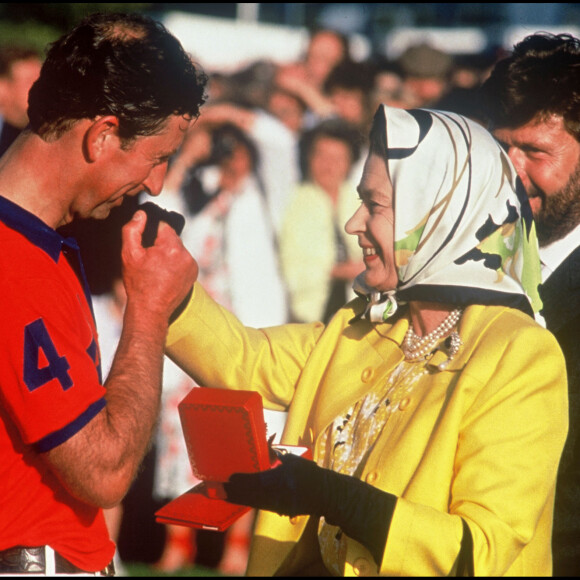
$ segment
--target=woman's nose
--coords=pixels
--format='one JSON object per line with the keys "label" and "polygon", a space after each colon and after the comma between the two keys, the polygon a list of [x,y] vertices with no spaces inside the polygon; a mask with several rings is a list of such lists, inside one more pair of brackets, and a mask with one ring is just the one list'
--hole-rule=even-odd
{"label": "woman's nose", "polygon": [[348,234],[355,235],[363,230],[364,225],[364,221],[362,217],[362,212],[363,206],[361,205],[346,223],[345,226],[345,230]]}

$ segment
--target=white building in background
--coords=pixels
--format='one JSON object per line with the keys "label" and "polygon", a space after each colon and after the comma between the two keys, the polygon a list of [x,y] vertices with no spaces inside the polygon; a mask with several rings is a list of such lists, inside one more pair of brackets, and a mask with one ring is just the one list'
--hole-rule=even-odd
{"label": "white building in background", "polygon": [[[580,19],[580,5],[553,3],[511,3],[487,4],[461,3],[450,5],[402,3],[379,4],[367,3],[349,4],[327,3],[321,5],[317,21],[308,23],[337,29],[350,36],[351,56],[355,61],[363,61],[374,51],[394,60],[409,46],[418,42],[426,42],[451,54],[478,54],[493,46],[501,46],[508,50],[527,35],[538,31],[567,32],[580,37],[580,23],[570,16],[571,6],[577,6]],[[196,14],[194,4],[183,4],[184,9],[166,12],[162,19],[167,28],[178,37],[188,52],[209,71],[219,71],[227,74],[243,68],[258,60],[268,60],[281,64],[297,60],[304,54],[308,41],[307,24],[297,25],[296,21],[305,21],[306,4],[287,4],[286,13],[292,13],[292,24],[273,24],[260,21],[260,3],[237,3],[234,17],[221,17]],[[421,11],[436,11],[438,5],[454,12],[452,16],[441,19],[447,25],[419,26]],[[367,34],[370,22],[375,28],[386,13],[392,18],[391,27],[372,39]],[[474,14],[479,9],[482,23],[473,24]],[[490,21],[490,9],[494,12],[497,22]]]}
{"label": "white building in background", "polygon": [[[281,64],[299,60],[304,53],[308,43],[308,32],[306,28],[262,23],[249,19],[228,19],[194,14],[187,12],[173,11],[163,16],[163,24],[180,40],[186,51],[208,71],[218,70],[224,73],[231,73],[258,60],[266,59]],[[358,61],[365,60],[371,53],[370,41],[362,35],[353,33],[350,37],[352,58]]]}

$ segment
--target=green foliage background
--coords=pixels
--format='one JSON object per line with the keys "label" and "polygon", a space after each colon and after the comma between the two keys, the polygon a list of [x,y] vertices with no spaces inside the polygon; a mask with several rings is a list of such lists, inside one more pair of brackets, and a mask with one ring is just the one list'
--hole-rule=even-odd
{"label": "green foliage background", "polygon": [[123,12],[146,11],[152,7],[152,3],[0,3],[0,47],[7,44],[14,44],[32,46],[43,53],[47,44],[53,41],[76,25],[84,17],[95,12]]}

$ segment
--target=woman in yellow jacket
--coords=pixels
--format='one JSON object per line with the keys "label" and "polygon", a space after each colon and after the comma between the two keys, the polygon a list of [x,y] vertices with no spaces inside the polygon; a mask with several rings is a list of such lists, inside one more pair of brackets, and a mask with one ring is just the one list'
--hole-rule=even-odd
{"label": "woman in yellow jacket", "polygon": [[364,268],[356,237],[348,235],[344,230],[344,224],[357,208],[357,199],[353,194],[354,186],[348,178],[359,155],[358,133],[341,119],[330,119],[306,132],[301,141],[303,180],[293,191],[285,211],[279,238],[279,251],[281,268],[287,287],[292,320],[298,322],[329,321],[333,314],[349,300],[354,297],[351,288],[354,279]]}
{"label": "woman in yellow jacket", "polygon": [[556,340],[533,318],[542,306],[538,298],[539,268],[535,232],[529,208],[517,185],[515,171],[503,151],[482,127],[458,115],[427,110],[405,110],[380,106],[371,131],[371,148],[358,190],[362,203],[345,228],[359,239],[366,267],[356,287],[359,297],[341,309],[325,328],[320,322],[260,329],[245,328],[196,284],[190,303],[169,329],[167,354],[204,386],[259,390],[268,408],[290,410],[281,442],[312,447],[314,462],[287,454],[279,467],[256,474],[234,474],[225,487],[230,501],[260,508],[248,569],[248,575],[385,575],[389,576],[504,575],[551,575],[550,538],[556,473],[567,430],[566,366]]}

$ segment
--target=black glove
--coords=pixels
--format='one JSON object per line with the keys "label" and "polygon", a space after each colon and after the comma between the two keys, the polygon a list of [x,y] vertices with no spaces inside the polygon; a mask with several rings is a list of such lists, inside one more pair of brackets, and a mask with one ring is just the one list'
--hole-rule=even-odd
{"label": "black glove", "polygon": [[306,515],[317,517],[324,516],[327,523],[340,527],[345,534],[365,546],[380,565],[392,516],[396,502],[396,497],[380,490],[356,478],[319,467],[315,462],[290,454],[280,456],[281,465],[272,469],[254,473],[234,473],[224,485],[228,501],[289,516]]}

